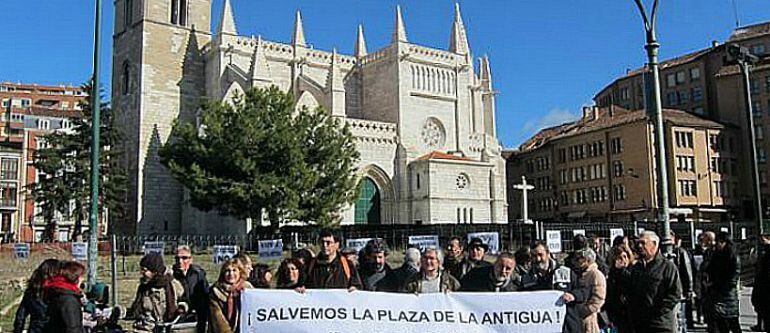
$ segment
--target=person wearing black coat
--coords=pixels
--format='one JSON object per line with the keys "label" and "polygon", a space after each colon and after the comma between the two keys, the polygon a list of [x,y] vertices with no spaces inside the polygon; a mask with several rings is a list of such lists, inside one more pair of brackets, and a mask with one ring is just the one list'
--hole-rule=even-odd
{"label": "person wearing black coat", "polygon": [[770,235],[763,235],[761,238],[761,255],[757,261],[751,300],[758,317],[758,324],[751,329],[754,331],[764,331],[770,329]]}
{"label": "person wearing black coat", "polygon": [[738,285],[740,274],[740,263],[733,247],[733,243],[728,232],[719,232],[716,237],[716,245],[705,273],[707,274],[705,300],[709,328],[709,332],[741,332],[739,317],[740,308],[739,304]]}
{"label": "person wearing black coat", "polygon": [[402,290],[410,279],[419,272],[421,256],[418,248],[410,248],[405,251],[404,262],[401,267],[395,269],[388,272],[384,278],[377,284],[377,291],[392,292],[401,292]]}
{"label": "person wearing black coat", "polygon": [[193,264],[192,250],[188,247],[183,245],[178,248],[175,257],[175,263],[173,267],[173,278],[182,284],[184,291],[179,301],[187,303],[194,312],[193,318],[197,323],[197,332],[204,333],[207,326],[208,314],[209,285],[206,276],[206,272],[200,266]]}
{"label": "person wearing black coat", "polygon": [[13,333],[23,333],[27,317],[29,317],[29,326],[27,330],[28,333],[41,333],[48,319],[47,314],[47,305],[42,298],[43,288],[44,282],[59,274],[59,269],[60,261],[56,259],[47,259],[40,264],[32,274],[29,280],[21,302],[16,312],[14,320]]}
{"label": "person wearing black coat", "polygon": [[620,289],[628,304],[628,321],[636,333],[672,333],[676,332],[675,310],[680,301],[682,292],[677,268],[674,263],[664,258],[658,251],[660,239],[653,231],[645,231],[640,237],[636,245],[640,257],[637,263],[629,267],[624,267],[616,261],[615,268],[620,269]]}
{"label": "person wearing black coat", "polygon": [[516,262],[513,254],[509,252],[504,252],[499,255],[497,260],[493,266],[487,266],[475,268],[468,272],[460,282],[460,291],[479,292],[513,292],[518,291],[520,287],[519,283],[520,279],[517,278],[515,272],[516,266]]}
{"label": "person wearing black coat", "polygon": [[691,329],[694,328],[693,308],[694,288],[694,272],[691,255],[686,249],[681,246],[681,239],[672,231],[670,234],[674,243],[673,252],[673,261],[678,270],[684,301],[684,309],[686,326]]}
{"label": "person wearing black coat", "polygon": [[52,278],[44,283],[44,299],[48,305],[47,309],[48,321],[44,327],[42,332],[47,333],[84,333],[83,322],[82,306],[81,302],[82,294],[79,287],[83,280],[83,275],[86,269],[82,264],[74,261],[68,261],[61,265],[60,275]]}

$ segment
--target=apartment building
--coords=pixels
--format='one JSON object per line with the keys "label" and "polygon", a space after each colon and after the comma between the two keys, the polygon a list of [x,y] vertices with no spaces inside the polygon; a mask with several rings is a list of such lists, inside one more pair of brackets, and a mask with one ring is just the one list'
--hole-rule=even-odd
{"label": "apartment building", "polygon": [[[566,221],[631,221],[655,218],[656,210],[654,151],[651,124],[644,110],[630,110],[613,106],[584,108],[582,119],[542,130],[514,151],[506,151],[509,201],[509,215],[512,220],[521,219],[521,191],[513,188],[523,174],[534,188],[528,195],[529,218],[539,220]],[[736,128],[690,113],[679,110],[665,109],[664,116],[668,153],[669,195],[673,218],[681,217],[717,221],[727,218],[739,208],[738,183],[740,168],[737,159],[739,150]]]}

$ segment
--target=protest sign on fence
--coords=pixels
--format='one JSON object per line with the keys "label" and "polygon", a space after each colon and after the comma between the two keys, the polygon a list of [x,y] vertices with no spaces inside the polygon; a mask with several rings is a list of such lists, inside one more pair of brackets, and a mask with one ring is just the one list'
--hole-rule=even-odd
{"label": "protest sign on fence", "polygon": [[433,247],[439,249],[439,242],[438,235],[418,235],[416,236],[409,236],[408,243],[415,246],[421,250],[419,251],[423,251],[427,248]]}
{"label": "protest sign on fence", "polygon": [[584,229],[574,229],[573,232],[573,236],[581,235],[584,236],[586,235],[586,230]]}
{"label": "protest sign on fence", "polygon": [[283,244],[282,239],[276,239],[272,240],[260,240],[258,243],[258,248],[259,258],[262,260],[281,260],[283,253]]}
{"label": "protest sign on fence", "polygon": [[477,232],[473,233],[467,233],[467,240],[470,244],[470,240],[474,238],[480,238],[484,243],[484,244],[488,245],[489,249],[488,254],[496,254],[500,252],[499,236],[498,232]]}
{"label": "protest sign on fence", "polygon": [[144,244],[144,251],[143,251],[145,255],[152,253],[156,253],[164,256],[165,242],[161,241],[145,241]]}
{"label": "protest sign on fence", "polygon": [[611,228],[610,231],[610,237],[609,239],[610,243],[614,241],[616,237],[624,237],[624,230],[621,228]]}
{"label": "protest sign on fence", "polygon": [[72,256],[74,260],[79,261],[86,261],[88,256],[88,243],[84,242],[73,242],[72,245]]}
{"label": "protest sign on fence", "polygon": [[215,245],[213,248],[213,260],[215,264],[220,264],[225,262],[229,260],[235,256],[238,252],[238,246],[234,245]]}
{"label": "protest sign on fence", "polygon": [[562,251],[561,232],[558,230],[546,230],[546,242],[550,253],[559,253]]}
{"label": "protest sign on fence", "polygon": [[741,240],[747,240],[748,236],[747,238],[747,229],[744,227],[742,227],[741,230]]}
{"label": "protest sign on fence", "polygon": [[729,232],[729,228],[727,227],[720,227],[720,232],[730,233]]}
{"label": "protest sign on fence", "polygon": [[440,293],[417,295],[393,293],[377,293],[361,291],[349,292],[345,290],[308,290],[304,294],[283,290],[251,290],[243,291],[240,321],[241,333],[271,332],[374,332],[380,332],[419,333],[460,332],[466,333],[497,332],[516,332],[520,333],[537,332],[561,332],[565,314],[565,307],[561,301],[562,292],[548,291],[505,293]]}
{"label": "protest sign on fence", "polygon": [[13,246],[14,253],[14,257],[18,260],[26,260],[29,258],[30,252],[29,244],[27,243],[15,243]]}
{"label": "protest sign on fence", "polygon": [[346,239],[346,248],[350,248],[353,249],[358,252],[365,247],[366,243],[375,238],[354,238],[352,239]]}

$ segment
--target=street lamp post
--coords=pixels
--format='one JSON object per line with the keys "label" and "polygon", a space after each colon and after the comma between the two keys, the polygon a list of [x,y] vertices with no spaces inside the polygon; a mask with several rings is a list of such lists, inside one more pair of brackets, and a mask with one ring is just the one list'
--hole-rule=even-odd
{"label": "street lamp post", "polygon": [[102,0],[95,0],[95,22],[93,72],[91,97],[92,99],[92,127],[91,158],[91,186],[90,205],[89,228],[88,253],[88,282],[89,286],[93,286],[97,280],[97,269],[98,251],[97,247],[99,208],[99,182],[100,172],[99,168],[100,142],[100,82],[99,84],[100,71],[99,60],[100,62],[101,34],[101,6]]}
{"label": "street lamp post", "polygon": [[648,59],[648,71],[650,82],[647,83],[647,96],[646,109],[648,116],[653,118],[654,128],[655,157],[657,190],[657,218],[662,227],[661,244],[661,253],[668,256],[672,250],[670,232],[667,165],[665,146],[665,137],[663,117],[661,102],[660,79],[658,57],[660,45],[657,41],[655,31],[659,0],[654,0],[651,12],[649,16],[641,0],[634,0],[642,17],[646,34],[646,48]]}
{"label": "street lamp post", "polygon": [[755,215],[757,216],[759,232],[760,235],[764,233],[762,201],[761,194],[758,159],[754,122],[750,76],[751,67],[756,64],[760,59],[756,56],[751,54],[747,47],[742,47],[736,44],[731,44],[726,47],[727,53],[725,60],[725,65],[739,65],[741,71],[744,88],[744,98],[748,128],[749,141],[750,145],[750,153],[753,181],[755,205]]}

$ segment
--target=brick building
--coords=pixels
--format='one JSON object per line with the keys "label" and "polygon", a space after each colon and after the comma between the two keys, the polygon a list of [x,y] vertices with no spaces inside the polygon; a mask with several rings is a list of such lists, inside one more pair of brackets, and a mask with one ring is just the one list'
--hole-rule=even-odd
{"label": "brick building", "polygon": [[[41,136],[56,130],[65,130],[71,127],[71,119],[80,115],[80,102],[88,95],[78,87],[29,85],[4,82],[0,84],[0,97],[3,114],[0,120],[0,192],[0,233],[4,240],[34,241],[39,240],[45,225],[39,216],[40,210],[29,195],[30,191],[28,186],[35,183],[41,177],[32,165],[35,150],[46,144]],[[68,239],[73,222],[68,221],[57,214],[59,220],[58,239],[63,240]]]}
{"label": "brick building", "polygon": [[[542,130],[514,151],[507,151],[507,169],[509,201],[509,216],[514,220],[521,218],[521,191],[510,188],[524,174],[535,188],[528,194],[530,219],[560,221],[631,221],[655,218],[656,198],[654,179],[654,147],[651,134],[653,130],[651,123],[643,110],[632,111],[618,107],[584,107],[582,119]],[[667,143],[670,205],[674,216],[684,216],[713,221],[724,219],[739,206],[738,175],[741,167],[737,161],[739,151],[735,128],[684,111],[665,109],[664,115]]]}

